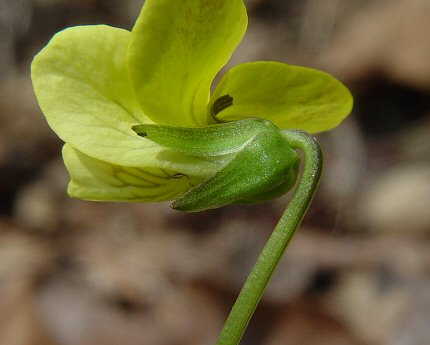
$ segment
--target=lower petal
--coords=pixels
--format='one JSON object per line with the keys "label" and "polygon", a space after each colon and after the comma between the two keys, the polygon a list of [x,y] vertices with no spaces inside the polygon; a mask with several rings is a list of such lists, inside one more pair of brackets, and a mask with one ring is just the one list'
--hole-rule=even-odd
{"label": "lower petal", "polygon": [[68,189],[68,194],[72,197],[86,200],[109,201],[146,202],[174,200],[185,191],[191,188],[193,182],[185,175],[168,169],[156,168],[149,168],[129,167],[111,164],[88,156],[81,152],[75,149],[69,144],[65,144],[63,148],[63,158],[71,179]]}

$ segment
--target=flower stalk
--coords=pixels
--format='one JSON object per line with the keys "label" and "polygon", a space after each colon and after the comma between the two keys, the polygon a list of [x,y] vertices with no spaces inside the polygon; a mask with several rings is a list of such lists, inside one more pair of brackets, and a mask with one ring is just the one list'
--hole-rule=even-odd
{"label": "flower stalk", "polygon": [[317,189],[320,180],[322,169],[322,154],[318,142],[311,136],[304,131],[296,130],[286,130],[281,132],[292,148],[303,151],[305,158],[304,171],[293,197],[259,256],[240,293],[233,307],[221,333],[217,341],[217,345],[238,345],[251,318],[273,273],[292,237],[299,226],[310,204]]}

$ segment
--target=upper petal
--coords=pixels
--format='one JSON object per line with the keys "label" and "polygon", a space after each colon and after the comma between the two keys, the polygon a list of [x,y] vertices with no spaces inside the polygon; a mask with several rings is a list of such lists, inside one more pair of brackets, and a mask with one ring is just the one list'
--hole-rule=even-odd
{"label": "upper petal", "polygon": [[242,0],[147,0],[133,30],[128,55],[128,64],[130,79],[143,110],[152,120],[160,124],[186,126],[197,126],[207,124],[206,109],[209,98],[210,86],[215,75],[227,61],[245,33],[247,24],[247,14]]}
{"label": "upper petal", "polygon": [[[211,97],[208,112],[221,121],[232,121],[248,117],[258,117],[270,120],[280,129],[297,128],[313,133],[328,130],[335,127],[350,113],[352,106],[352,96],[344,85],[329,74],[310,68],[294,66],[276,62],[267,62],[262,61],[243,64],[237,66],[228,71],[217,86]],[[214,114],[212,107],[218,98],[226,95],[232,96],[232,104]]]}
{"label": "upper petal", "polygon": [[131,129],[131,125],[150,121],[142,112],[131,89],[125,66],[125,57],[130,35],[128,31],[102,25],[98,26],[82,26],[69,28],[56,34],[49,43],[35,58],[32,63],[32,79],[37,100],[49,124],[59,137],[87,155],[116,164],[132,166],[153,164],[154,156],[162,149],[149,141],[141,140]]}

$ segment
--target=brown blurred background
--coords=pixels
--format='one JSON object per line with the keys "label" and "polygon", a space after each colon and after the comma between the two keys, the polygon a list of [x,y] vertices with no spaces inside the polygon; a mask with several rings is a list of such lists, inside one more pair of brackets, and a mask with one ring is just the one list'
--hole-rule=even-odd
{"label": "brown blurred background", "polygon": [[[243,341],[243,345],[430,345],[430,0],[247,0],[250,22],[246,38],[232,59],[230,65],[250,60],[269,59],[321,68],[333,74],[350,88],[355,98],[355,108],[351,117],[335,130],[318,136],[325,152],[325,168],[322,185],[302,227],[294,239],[252,321]],[[288,196],[265,205],[240,207],[235,206],[194,214],[184,214],[171,210],[167,204],[132,204],[94,203],[69,199],[66,194],[68,178],[60,156],[61,142],[48,127],[35,101],[29,76],[31,58],[59,30],[72,25],[104,23],[130,29],[141,7],[141,1],[98,0],[0,0],[0,345],[190,345],[213,344],[227,314],[252,264],[288,201]]]}

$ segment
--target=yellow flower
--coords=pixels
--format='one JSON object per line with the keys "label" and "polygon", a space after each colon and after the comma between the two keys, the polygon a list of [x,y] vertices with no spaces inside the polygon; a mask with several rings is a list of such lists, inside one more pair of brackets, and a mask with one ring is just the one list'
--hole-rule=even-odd
{"label": "yellow flower", "polygon": [[64,142],[63,157],[71,177],[68,192],[72,197],[93,200],[139,201],[159,201],[175,199],[193,186],[212,176],[233,158],[231,154],[223,159],[185,154],[138,136],[131,128],[137,124],[154,124],[187,127],[200,127],[254,117],[270,120],[280,129],[297,128],[312,132],[327,130],[337,126],[351,110],[352,99],[346,88],[334,78],[320,71],[274,62],[255,62],[239,65],[227,72],[210,95],[210,88],[215,76],[226,63],[246,32],[247,14],[242,0],[147,0],[132,31],[102,25],[73,27],[57,33],[49,43],[35,58],[32,64],[32,80],[39,104],[50,126]]}

